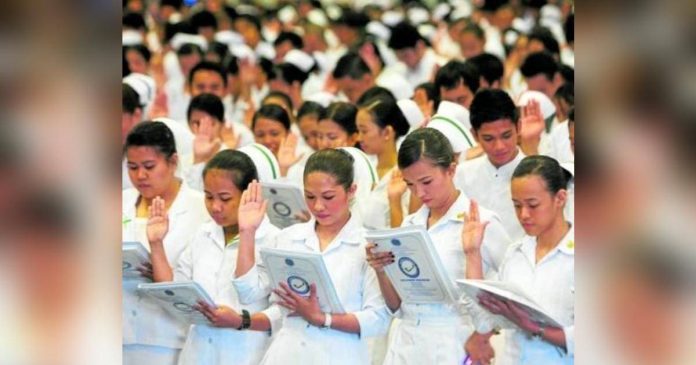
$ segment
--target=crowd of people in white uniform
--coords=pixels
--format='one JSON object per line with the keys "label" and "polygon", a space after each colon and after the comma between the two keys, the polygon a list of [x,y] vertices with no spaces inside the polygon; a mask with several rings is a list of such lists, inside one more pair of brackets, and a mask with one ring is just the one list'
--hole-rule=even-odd
{"label": "crowd of people in white uniform", "polygon": [[[122,112],[123,177],[122,241],[140,241],[149,249],[151,265],[143,266],[141,278],[123,278],[123,364],[574,364],[574,103],[573,2],[568,0],[332,1],[303,0],[241,4],[219,0],[124,0]],[[423,304],[403,303],[384,270],[395,261],[391,252],[377,253],[364,236],[369,230],[424,225],[450,279],[484,279],[516,283],[559,321],[559,327],[540,325],[512,301],[484,296],[477,307],[463,299],[457,303]],[[313,287],[308,298],[271,282],[258,251],[266,247],[321,254],[345,313],[323,313]],[[146,282],[196,281],[212,296],[216,306],[201,303],[196,307],[210,323],[191,325],[165,311],[153,300],[138,294],[137,285]],[[269,222],[260,182],[288,182],[301,188],[309,211],[301,223],[281,229]],[[515,327],[501,330],[491,313],[505,316]]]}

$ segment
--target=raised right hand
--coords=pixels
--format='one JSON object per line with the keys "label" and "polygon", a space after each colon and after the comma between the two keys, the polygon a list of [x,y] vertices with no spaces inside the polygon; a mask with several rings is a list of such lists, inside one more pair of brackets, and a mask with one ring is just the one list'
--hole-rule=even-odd
{"label": "raised right hand", "polygon": [[242,194],[238,211],[238,224],[240,232],[247,231],[255,231],[261,223],[266,213],[267,205],[267,200],[264,200],[262,196],[262,190],[259,182],[253,180]]}
{"label": "raised right hand", "polygon": [[165,200],[158,196],[153,199],[153,201],[148,209],[149,213],[146,230],[148,240],[151,244],[162,242],[168,231],[168,217],[165,208]]}
{"label": "raised right hand", "polygon": [[203,117],[199,122],[198,127],[194,130],[195,136],[193,143],[194,163],[207,162],[217,153],[221,147],[221,141],[218,136],[214,136],[213,125],[214,121],[209,117]]}
{"label": "raised right hand", "polygon": [[470,206],[468,214],[465,213],[464,220],[464,225],[462,229],[462,242],[464,253],[470,253],[479,252],[481,247],[485,229],[489,222],[480,222],[479,209],[477,202],[473,198],[470,202]]}
{"label": "raised right hand", "polygon": [[407,190],[407,186],[402,176],[401,172],[397,167],[392,173],[392,175],[388,185],[387,190],[389,200],[400,200],[403,195]]}

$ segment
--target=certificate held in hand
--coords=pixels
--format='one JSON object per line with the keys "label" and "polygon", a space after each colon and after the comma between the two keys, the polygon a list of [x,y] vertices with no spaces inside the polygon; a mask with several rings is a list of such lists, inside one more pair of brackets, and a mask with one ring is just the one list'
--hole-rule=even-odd
{"label": "certificate held in hand", "polygon": [[216,308],[215,303],[204,289],[198,283],[191,281],[186,282],[172,282],[150,283],[143,283],[138,285],[138,292],[154,299],[171,314],[190,323],[210,325],[208,319],[200,312],[194,308],[198,301],[204,302]]}
{"label": "certificate held in hand", "polygon": [[281,229],[285,228],[294,224],[304,222],[299,217],[305,212],[310,212],[305,202],[303,194],[299,187],[292,184],[279,182],[263,182],[261,185],[264,199],[268,199],[267,214],[269,219],[272,224]]}
{"label": "certificate held in hand", "polygon": [[138,270],[139,267],[150,262],[149,251],[139,242],[133,241],[122,242],[122,276],[126,278],[141,278],[142,274]]}
{"label": "certificate held in hand", "polygon": [[268,271],[273,287],[278,288],[278,283],[282,282],[287,283],[288,287],[296,293],[307,298],[310,294],[310,285],[315,284],[320,307],[324,312],[337,313],[345,313],[328,272],[321,254],[278,249],[262,248],[259,252]]}
{"label": "certificate held in hand", "polygon": [[425,228],[421,226],[411,226],[392,229],[369,231],[366,235],[366,240],[376,244],[373,252],[392,252],[395,257],[395,262],[384,267],[386,273],[395,289],[404,303],[424,304],[443,303],[453,303],[456,299],[456,288],[446,272]]}

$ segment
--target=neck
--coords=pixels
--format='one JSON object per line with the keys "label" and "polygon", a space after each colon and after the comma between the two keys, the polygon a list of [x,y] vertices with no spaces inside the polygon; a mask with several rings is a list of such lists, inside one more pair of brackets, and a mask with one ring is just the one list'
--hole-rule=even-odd
{"label": "neck", "polygon": [[238,225],[232,225],[224,227],[223,228],[224,235],[226,243],[238,235],[239,231],[239,229]]}
{"label": "neck", "polygon": [[435,207],[430,210],[430,218],[434,219],[435,222],[439,220],[443,216],[444,216],[457,199],[461,192],[453,187],[446,200],[443,204],[438,207]]}
{"label": "neck", "polygon": [[397,161],[397,154],[395,144],[391,143],[386,143],[389,147],[385,149],[377,155],[378,159],[377,169],[382,171],[391,169],[396,165]]}
{"label": "neck", "polygon": [[[169,186],[160,196],[164,200],[166,207],[170,207],[177,195],[180,189],[181,183],[180,179],[174,178],[172,182]],[[152,198],[143,198],[145,202],[148,207],[150,206],[154,197]]]}
{"label": "neck", "polygon": [[537,248],[544,250],[549,250],[554,248],[568,232],[571,226],[565,220],[562,214],[559,215],[551,226],[546,230],[537,236]]}
{"label": "neck", "polygon": [[349,220],[351,216],[349,212],[344,218],[340,219],[335,223],[331,225],[324,225],[316,224],[316,231],[318,235],[334,236],[337,235]]}

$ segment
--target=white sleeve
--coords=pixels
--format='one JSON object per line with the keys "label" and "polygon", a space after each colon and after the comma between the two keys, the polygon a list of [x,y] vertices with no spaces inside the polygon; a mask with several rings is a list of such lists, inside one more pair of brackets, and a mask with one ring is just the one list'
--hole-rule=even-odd
{"label": "white sleeve", "polygon": [[363,266],[363,271],[362,286],[363,290],[362,295],[362,310],[352,313],[358,320],[360,327],[360,337],[374,337],[386,334],[390,324],[392,316],[385,303],[374,270],[365,263]]}
{"label": "white sleeve", "polygon": [[176,266],[173,270],[173,281],[188,281],[192,280],[193,274],[193,265],[194,261],[193,254],[193,247],[196,241],[194,241],[187,245],[179,257]]}
{"label": "white sleeve", "polygon": [[487,279],[492,277],[495,272],[499,271],[506,253],[512,241],[504,228],[498,215],[490,211],[486,212],[482,211],[482,220],[489,222],[485,230],[481,252],[483,263],[484,277]]}

